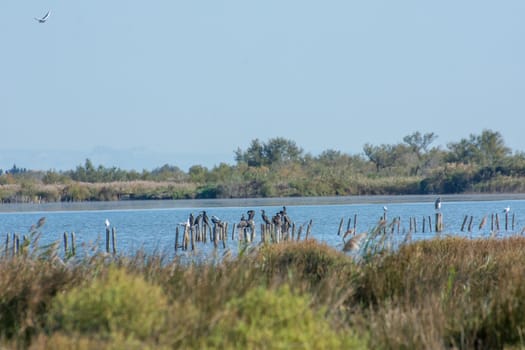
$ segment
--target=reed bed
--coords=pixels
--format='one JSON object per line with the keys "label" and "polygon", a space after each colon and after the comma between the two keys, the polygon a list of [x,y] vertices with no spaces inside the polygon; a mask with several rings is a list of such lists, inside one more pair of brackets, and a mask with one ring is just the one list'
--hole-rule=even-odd
{"label": "reed bed", "polygon": [[391,223],[382,222],[375,228],[361,236],[359,242],[346,252],[332,248],[313,239],[285,240],[278,243],[259,242],[233,255],[210,261],[183,263],[178,256],[171,260],[159,253],[150,254],[140,251],[131,257],[95,250],[60,259],[58,244],[42,247],[38,246],[38,224],[20,254],[0,257],[0,348],[54,349],[59,348],[83,349],[98,348],[158,349],[182,348],[193,349],[238,348],[373,349],[498,349],[523,347],[525,326],[525,238],[519,235],[502,238],[470,239],[444,236],[422,241],[404,243],[392,249],[394,219]]}

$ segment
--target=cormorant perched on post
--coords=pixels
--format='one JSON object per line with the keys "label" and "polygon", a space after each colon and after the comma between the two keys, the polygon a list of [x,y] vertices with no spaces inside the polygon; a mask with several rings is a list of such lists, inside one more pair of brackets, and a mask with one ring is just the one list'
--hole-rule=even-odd
{"label": "cormorant perched on post", "polygon": [[203,221],[206,225],[210,227],[211,226],[209,220],[208,215],[207,217],[206,211],[202,211],[202,217]]}
{"label": "cormorant perched on post", "polygon": [[194,223],[195,226],[200,226],[200,225],[202,221],[203,217],[202,213],[198,213],[200,214],[195,218]]}
{"label": "cormorant perched on post", "polygon": [[282,222],[281,219],[281,213],[277,213],[276,215],[272,217],[272,221],[276,227],[280,227]]}
{"label": "cormorant perched on post", "polygon": [[194,226],[195,222],[195,219],[193,213],[190,213],[189,218],[189,223],[190,227]]}
{"label": "cormorant perched on post", "polygon": [[253,210],[249,210],[247,211],[248,217],[247,221],[253,220],[255,215],[255,211]]}
{"label": "cormorant perched on post", "polygon": [[441,199],[442,198],[438,197],[435,202],[435,208],[436,210],[440,210],[441,208]]}
{"label": "cormorant perched on post", "polygon": [[268,217],[265,213],[265,210],[261,210],[262,213],[261,216],[263,220],[266,225],[270,225],[271,223],[270,219]]}
{"label": "cormorant perched on post", "polygon": [[244,214],[242,214],[240,221],[237,225],[237,228],[241,228],[243,229],[247,227],[248,225],[248,220],[247,222],[246,218]]}

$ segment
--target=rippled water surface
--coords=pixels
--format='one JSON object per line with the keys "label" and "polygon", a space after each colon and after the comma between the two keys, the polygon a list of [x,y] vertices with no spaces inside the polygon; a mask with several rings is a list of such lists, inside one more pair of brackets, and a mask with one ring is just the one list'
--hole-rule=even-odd
{"label": "rippled water surface", "polygon": [[[62,203],[11,205],[0,205],[0,233],[4,236],[9,233],[25,234],[33,223],[46,216],[46,222],[42,229],[42,243],[48,243],[61,239],[64,232],[75,232],[78,246],[84,243],[104,247],[105,228],[104,223],[107,218],[117,230],[118,247],[121,252],[132,253],[141,248],[149,252],[158,251],[172,255],[174,249],[175,229],[179,223],[186,221],[190,213],[197,215],[202,210],[206,210],[209,216],[214,215],[230,223],[230,229],[248,209],[256,210],[256,226],[261,224],[260,210],[264,209],[270,217],[285,205],[289,216],[298,226],[313,220],[311,237],[335,247],[341,247],[342,239],[337,234],[342,218],[345,229],[350,218],[352,228],[357,215],[357,232],[369,231],[383,214],[386,205],[388,218],[401,217],[400,236],[409,231],[410,218],[415,217],[418,229],[412,235],[413,239],[423,239],[433,237],[435,232],[428,232],[428,220],[425,233],[421,232],[423,219],[430,217],[434,221],[435,216],[434,201],[437,196],[355,196],[349,197],[294,198],[227,200],[136,201],[89,203]],[[525,195],[502,195],[441,196],[444,227],[443,234],[464,235],[471,237],[484,237],[491,235],[491,216],[498,213],[500,224],[499,236],[520,233],[525,225]],[[460,232],[465,216],[473,217],[471,232]],[[213,245],[199,243],[196,248],[202,253],[213,251]],[[504,207],[510,207],[508,228],[506,232]],[[237,249],[238,242],[231,241],[231,233],[227,244],[230,249]],[[485,216],[488,221],[480,231],[479,224]]]}

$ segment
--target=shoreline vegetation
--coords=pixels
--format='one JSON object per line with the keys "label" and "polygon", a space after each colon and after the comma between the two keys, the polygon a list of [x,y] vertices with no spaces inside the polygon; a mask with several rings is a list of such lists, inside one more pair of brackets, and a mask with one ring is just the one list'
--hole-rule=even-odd
{"label": "shoreline vegetation", "polygon": [[83,254],[60,257],[58,245],[38,246],[39,230],[46,220],[39,220],[16,256],[0,250],[0,347],[23,349],[217,349],[291,349],[517,349],[525,346],[525,291],[522,281],[525,270],[525,238],[520,235],[503,238],[472,239],[446,236],[414,242],[408,240],[393,250],[387,224],[383,222],[357,242],[348,241],[343,252],[312,239],[253,245],[240,245],[236,254],[229,254],[202,262],[184,263],[177,258],[170,260],[158,253],[148,255],[140,251],[133,255],[108,254],[86,247]]}
{"label": "shoreline vegetation", "polygon": [[150,171],[123,170],[116,167],[108,168],[101,165],[96,166],[88,159],[73,170],[66,171],[46,170],[30,170],[13,165],[12,169],[0,170],[0,203],[27,203],[183,199],[261,198],[384,195],[464,194],[495,193],[525,193],[525,152],[513,152],[508,148],[499,132],[484,130],[480,135],[473,135],[454,143],[449,143],[445,149],[431,146],[438,136],[433,133],[415,132],[404,137],[402,142],[396,144],[364,145],[362,153],[354,155],[335,150],[326,150],[316,157],[306,153],[293,141],[278,137],[264,142],[254,139],[246,150],[236,149],[235,154],[236,165],[222,163],[209,169],[200,165],[194,165],[186,172],[176,166],[167,164]]}

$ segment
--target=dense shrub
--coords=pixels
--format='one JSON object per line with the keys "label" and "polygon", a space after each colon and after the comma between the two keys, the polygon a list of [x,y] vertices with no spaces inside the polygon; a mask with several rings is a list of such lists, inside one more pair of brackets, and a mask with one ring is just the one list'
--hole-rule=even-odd
{"label": "dense shrub", "polygon": [[366,342],[349,332],[339,334],[333,330],[329,322],[325,318],[321,310],[317,311],[311,309],[309,305],[309,297],[295,294],[285,285],[275,290],[268,290],[262,287],[251,289],[243,298],[236,298],[227,303],[222,316],[218,321],[209,338],[203,341],[203,347],[235,349],[289,349],[293,348],[308,349],[366,349]]}
{"label": "dense shrub", "polygon": [[160,287],[147,283],[142,277],[130,275],[122,269],[111,268],[105,275],[89,282],[84,286],[79,286],[58,295],[53,302],[49,316],[49,323],[50,329],[67,332],[94,333],[111,334],[115,332],[140,339],[144,339],[158,333],[164,324],[167,305],[167,299]]}

